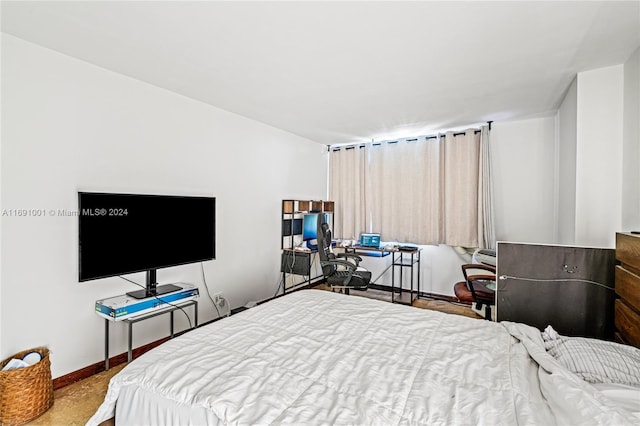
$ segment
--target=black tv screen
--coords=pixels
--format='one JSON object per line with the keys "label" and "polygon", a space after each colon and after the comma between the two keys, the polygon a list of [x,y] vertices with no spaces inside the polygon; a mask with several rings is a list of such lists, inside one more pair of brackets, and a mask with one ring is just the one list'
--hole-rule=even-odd
{"label": "black tv screen", "polygon": [[215,197],[160,195],[149,195],[79,192],[79,280],[84,281],[143,271],[151,271],[160,268],[215,259]]}

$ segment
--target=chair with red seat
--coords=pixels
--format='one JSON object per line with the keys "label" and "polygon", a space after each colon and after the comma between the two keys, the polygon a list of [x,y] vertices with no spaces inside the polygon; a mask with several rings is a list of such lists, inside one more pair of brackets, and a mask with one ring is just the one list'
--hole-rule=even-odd
{"label": "chair with red seat", "polygon": [[496,273],[495,267],[484,264],[465,264],[461,266],[465,281],[459,282],[454,285],[454,292],[457,298],[461,301],[471,302],[476,304],[476,309],[480,310],[485,304],[485,319],[491,320],[491,306],[495,305],[495,293],[494,289],[489,287],[495,287]]}

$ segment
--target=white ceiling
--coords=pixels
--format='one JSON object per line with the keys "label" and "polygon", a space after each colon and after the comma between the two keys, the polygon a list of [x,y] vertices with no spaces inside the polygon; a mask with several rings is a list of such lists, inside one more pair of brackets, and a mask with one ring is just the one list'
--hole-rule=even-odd
{"label": "white ceiling", "polygon": [[291,132],[324,144],[330,144],[428,134],[437,130],[457,128],[489,120],[498,121],[544,115],[556,110],[576,72],[623,63],[640,45],[640,1],[526,2],[172,2],[143,1],[139,2],[87,1],[63,2],[2,2],[2,31],[86,61]]}

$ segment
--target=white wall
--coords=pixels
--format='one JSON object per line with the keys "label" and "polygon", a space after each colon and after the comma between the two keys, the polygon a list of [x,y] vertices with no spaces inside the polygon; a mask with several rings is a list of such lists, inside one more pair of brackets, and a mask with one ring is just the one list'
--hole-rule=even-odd
{"label": "white wall", "polygon": [[577,142],[576,165],[576,230],[575,241],[577,245],[608,247],[615,247],[615,233],[621,229],[622,172],[623,78],[623,65],[610,67],[579,73],[577,79]]}
{"label": "white wall", "polygon": [[496,237],[497,241],[512,241],[538,243],[554,243],[557,239],[556,233],[557,209],[555,192],[556,172],[555,168],[556,136],[554,116],[533,119],[499,123],[494,123],[491,138],[494,182]]}
{"label": "white wall", "polygon": [[559,242],[565,244],[613,247],[616,231],[640,229],[640,120],[640,48],[624,64],[580,73],[569,88],[557,114],[559,142],[558,152],[559,164],[558,188],[559,220]]}
{"label": "white wall", "polygon": [[576,168],[577,132],[577,79],[574,79],[567,91],[556,116],[557,134],[557,158],[556,162],[557,172],[558,237],[558,243],[569,245],[574,244],[575,238]]}
{"label": "white wall", "polygon": [[624,106],[623,141],[623,173],[621,230],[625,231],[634,230],[640,230],[640,100],[640,47],[631,56],[624,64],[624,97],[623,102]]}
{"label": "white wall", "polygon": [[[217,197],[217,260],[204,263],[210,289],[225,294],[233,307],[272,296],[278,286],[280,249],[280,209],[282,198],[322,199],[326,191],[326,148],[310,141],[35,45],[7,35],[2,35],[2,209],[77,209],[77,190],[90,190],[172,194],[209,194]],[[77,218],[49,215],[42,217],[2,217],[1,326],[0,357],[4,358],[18,351],[44,344],[52,349],[52,373],[55,378],[103,359],[103,321],[92,311],[95,300],[136,289],[133,285],[115,277],[79,284],[77,276]],[[159,317],[135,325],[134,347],[166,336],[168,317]],[[199,264],[159,270],[159,283],[180,281],[196,283],[204,296]],[[111,326],[111,354],[126,351],[125,325],[117,324]],[[200,322],[215,318],[214,310],[206,296],[200,298]],[[175,315],[178,331],[187,325],[181,314]],[[128,277],[143,282],[143,274],[133,274]]]}

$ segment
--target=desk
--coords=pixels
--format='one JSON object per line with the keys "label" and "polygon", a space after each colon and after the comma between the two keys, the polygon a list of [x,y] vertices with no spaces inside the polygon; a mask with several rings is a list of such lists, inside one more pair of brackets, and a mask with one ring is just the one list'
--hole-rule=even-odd
{"label": "desk", "polygon": [[[132,362],[132,340],[133,324],[162,314],[170,313],[170,337],[173,338],[174,334],[174,311],[185,307],[192,306],[194,307],[194,328],[196,328],[198,324],[198,317],[197,300],[190,300],[183,302],[175,302],[165,308],[122,320],[124,322],[128,323],[128,362]],[[105,370],[109,370],[109,323],[115,321],[105,318]]]}
{"label": "desk", "polygon": [[[323,275],[311,276],[313,263],[315,255],[319,251],[315,250],[305,250],[283,249],[281,257],[281,266],[283,294],[287,294],[287,291],[293,290],[303,285],[310,285],[315,283],[324,278]],[[294,284],[288,288],[286,286],[286,280],[287,274],[302,276],[305,280]]]}
{"label": "desk", "polygon": [[[419,296],[420,290],[420,276],[421,262],[420,257],[422,248],[418,247],[413,247],[401,250],[389,250],[384,247],[367,247],[356,245],[345,247],[345,252],[349,252],[357,254],[359,252],[375,252],[380,253],[382,258],[390,254],[392,257],[391,269],[392,267],[392,283],[391,287],[392,297],[392,302],[410,305]],[[403,296],[403,270],[409,267],[410,279],[410,287],[408,299]],[[399,279],[398,291],[399,297],[396,298],[396,287],[395,283],[396,271],[398,267]],[[417,285],[414,290],[414,277],[416,277],[415,281]]]}

